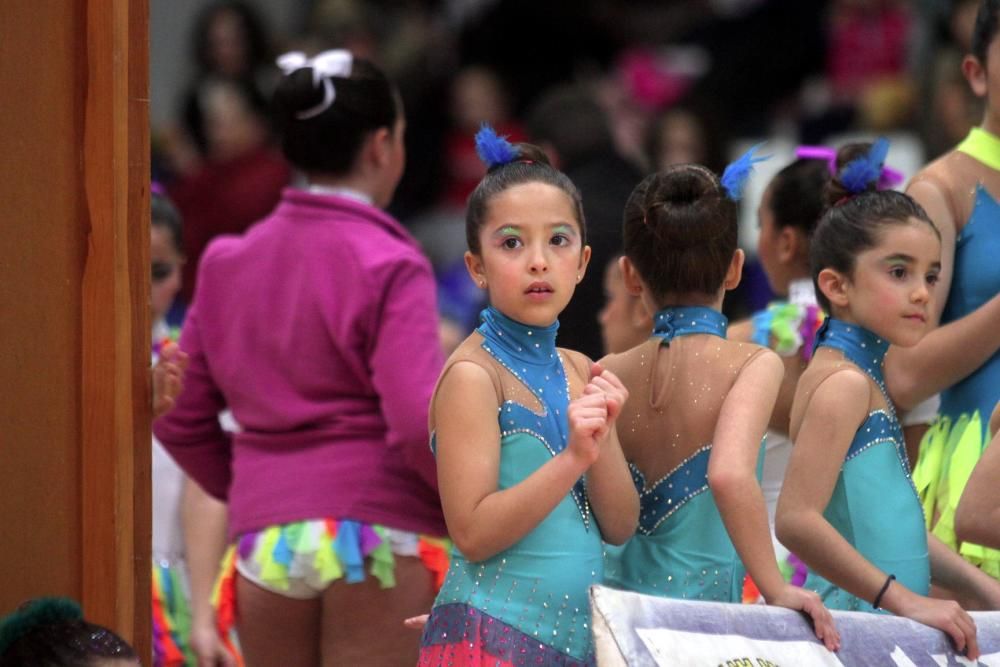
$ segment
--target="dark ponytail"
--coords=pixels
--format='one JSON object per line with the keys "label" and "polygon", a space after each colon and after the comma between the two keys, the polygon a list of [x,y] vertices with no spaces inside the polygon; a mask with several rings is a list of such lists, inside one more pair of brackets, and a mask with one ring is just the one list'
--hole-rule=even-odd
{"label": "dark ponytail", "polygon": [[369,133],[383,127],[392,131],[401,112],[401,106],[396,89],[379,69],[368,60],[354,58],[349,77],[329,76],[335,91],[335,98],[330,106],[313,117],[301,118],[303,112],[323,103],[325,91],[323,86],[314,84],[312,67],[303,67],[282,78],[275,93],[273,103],[275,120],[285,157],[296,167],[308,173],[345,174],[353,168],[360,147]]}

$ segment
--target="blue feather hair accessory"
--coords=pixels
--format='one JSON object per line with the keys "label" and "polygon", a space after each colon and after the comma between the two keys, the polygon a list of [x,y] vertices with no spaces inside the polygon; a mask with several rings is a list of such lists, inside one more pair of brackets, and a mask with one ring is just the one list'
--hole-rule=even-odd
{"label": "blue feather hair accessory", "polygon": [[889,149],[889,142],[885,137],[881,137],[873,143],[867,154],[853,160],[842,169],[839,180],[846,190],[854,194],[858,194],[864,191],[872,184],[878,182],[882,175],[882,171]]}
{"label": "blue feather hair accessory", "polygon": [[771,156],[754,157],[754,152],[760,148],[763,144],[756,144],[724,169],[720,182],[730,200],[739,201],[742,196],[746,181],[752,172],[754,164],[768,160]]}
{"label": "blue feather hair accessory", "polygon": [[507,164],[516,160],[519,155],[518,150],[504,137],[499,136],[489,124],[483,123],[480,129],[475,136],[476,151],[479,157],[486,165],[488,169]]}

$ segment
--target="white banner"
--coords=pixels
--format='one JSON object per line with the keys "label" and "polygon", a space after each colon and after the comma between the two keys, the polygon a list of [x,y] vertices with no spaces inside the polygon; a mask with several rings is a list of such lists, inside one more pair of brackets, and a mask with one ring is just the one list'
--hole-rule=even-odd
{"label": "white banner", "polygon": [[597,586],[591,589],[593,625],[599,667],[837,667],[963,667],[969,665],[1000,667],[1000,612],[972,613],[977,625],[977,637],[982,655],[977,663],[956,654],[949,640],[942,632],[907,619],[889,615],[848,612],[833,612],[841,638],[841,649],[835,653],[828,652],[816,638],[804,616],[790,610],[766,606],[694,602],[654,597]]}

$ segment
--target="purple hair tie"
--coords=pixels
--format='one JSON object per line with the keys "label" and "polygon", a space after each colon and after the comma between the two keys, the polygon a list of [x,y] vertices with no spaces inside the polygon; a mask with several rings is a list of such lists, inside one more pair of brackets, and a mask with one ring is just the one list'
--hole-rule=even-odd
{"label": "purple hair tie", "polygon": [[[796,148],[795,155],[797,159],[811,159],[822,160],[827,163],[830,174],[834,176],[837,172],[836,165],[837,150],[829,147],[803,145]],[[883,165],[877,186],[878,190],[890,189],[902,183],[905,179],[903,173],[886,165]]]}
{"label": "purple hair tie", "polygon": [[155,180],[151,181],[150,190],[151,194],[154,194],[162,196],[166,196],[166,191],[162,184]]}

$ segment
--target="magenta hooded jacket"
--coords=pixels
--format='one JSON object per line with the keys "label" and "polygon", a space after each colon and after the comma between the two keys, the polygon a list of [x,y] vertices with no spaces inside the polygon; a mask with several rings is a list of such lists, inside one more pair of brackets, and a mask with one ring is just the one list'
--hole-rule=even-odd
{"label": "magenta hooded jacket", "polygon": [[[185,471],[210,494],[229,503],[231,537],[268,526],[315,518],[349,519],[435,535],[445,534],[427,428],[428,403],[443,362],[438,339],[435,288],[431,268],[415,241],[397,221],[383,211],[353,199],[288,188],[274,212],[240,236],[220,236],[209,245],[201,258],[195,295],[182,330],[180,347],[191,356],[182,392],[174,409],[154,423],[154,433]],[[227,406],[243,430],[230,436],[220,428],[217,414]]]}

